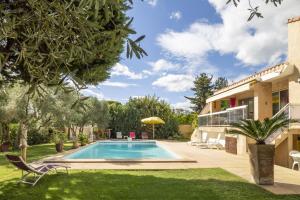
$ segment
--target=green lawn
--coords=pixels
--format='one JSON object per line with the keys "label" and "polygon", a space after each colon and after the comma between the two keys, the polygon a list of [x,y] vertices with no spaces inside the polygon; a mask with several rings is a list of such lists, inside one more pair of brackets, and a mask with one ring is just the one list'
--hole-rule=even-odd
{"label": "green lawn", "polygon": [[[260,200],[269,200],[273,199],[282,200],[293,200],[300,199],[300,196],[280,196],[274,195],[227,172],[221,169],[200,169],[178,170],[138,170],[134,171],[120,170],[73,170],[69,175],[61,173],[50,175],[45,177],[34,187],[21,184],[17,186],[15,182],[21,173],[9,165],[4,159],[2,154],[0,154],[0,199],[11,200],[18,199],[29,200],[54,199],[58,200],[65,199],[85,199],[89,200],[98,199],[173,199],[179,199],[228,200],[251,199]],[[45,144],[47,145],[39,145],[29,148],[28,155],[30,161],[38,159],[47,155],[55,153],[53,145]]]}

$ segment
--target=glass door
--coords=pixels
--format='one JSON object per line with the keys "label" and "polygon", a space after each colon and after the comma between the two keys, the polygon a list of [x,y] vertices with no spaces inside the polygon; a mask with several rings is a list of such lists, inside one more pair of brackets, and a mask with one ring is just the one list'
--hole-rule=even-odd
{"label": "glass door", "polygon": [[245,99],[239,100],[239,106],[247,105],[247,118],[249,119],[253,119],[254,117],[254,98],[249,98]]}
{"label": "glass door", "polygon": [[281,90],[283,91],[273,92],[272,95],[272,107],[273,115],[274,115],[280,111],[280,109],[281,109],[289,103],[289,95],[288,90]]}

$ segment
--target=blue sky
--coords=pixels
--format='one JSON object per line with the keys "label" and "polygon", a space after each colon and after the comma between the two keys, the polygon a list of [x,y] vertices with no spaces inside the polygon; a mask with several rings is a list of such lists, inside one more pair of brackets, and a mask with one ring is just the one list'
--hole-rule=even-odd
{"label": "blue sky", "polygon": [[247,23],[248,14],[246,0],[237,8],[225,4],[226,0],[147,0],[143,2],[136,0],[132,9],[127,14],[134,17],[133,28],[141,35],[145,34],[147,38],[142,42],[142,46],[149,55],[140,60],[136,59],[126,59],[125,53],[121,57],[120,62],[113,67],[110,79],[96,87],[92,86],[82,92],[86,95],[95,96],[101,99],[109,99],[122,102],[126,102],[130,96],[136,97],[148,95],[155,95],[167,101],[175,107],[189,108],[189,102],[183,97],[192,95],[191,87],[194,77],[203,72],[210,73],[215,77],[222,76],[226,77],[230,82],[238,80],[267,66],[276,64],[285,61],[287,45],[287,27],[286,23],[288,18],[299,15],[300,5],[294,0],[285,1],[280,8],[275,8],[261,4],[262,0],[253,0],[260,6],[264,14],[264,19],[256,19]]}

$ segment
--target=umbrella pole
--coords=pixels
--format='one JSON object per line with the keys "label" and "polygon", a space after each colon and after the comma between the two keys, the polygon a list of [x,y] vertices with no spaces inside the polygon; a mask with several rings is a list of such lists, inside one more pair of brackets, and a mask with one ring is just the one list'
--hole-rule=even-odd
{"label": "umbrella pole", "polygon": [[153,138],[154,140],[155,132],[154,134],[155,130],[154,127],[155,129],[154,124],[152,124],[153,126]]}

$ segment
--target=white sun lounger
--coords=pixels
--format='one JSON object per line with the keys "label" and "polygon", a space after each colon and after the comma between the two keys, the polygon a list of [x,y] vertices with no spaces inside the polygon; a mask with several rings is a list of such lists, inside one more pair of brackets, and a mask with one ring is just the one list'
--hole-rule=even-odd
{"label": "white sun lounger", "polygon": [[119,139],[123,139],[122,134],[122,132],[116,132],[116,138]]}
{"label": "white sun lounger", "polygon": [[208,136],[207,132],[203,132],[199,133],[199,131],[196,136],[191,138],[191,141],[188,142],[188,144],[194,146],[198,144],[205,143],[207,140],[207,134]]}
{"label": "white sun lounger", "polygon": [[221,133],[219,133],[217,137],[218,138],[208,138],[208,140],[206,142],[202,143],[196,144],[197,147],[204,148],[215,149],[213,148],[219,149],[223,149],[225,145],[225,140],[223,139],[221,139]]}

